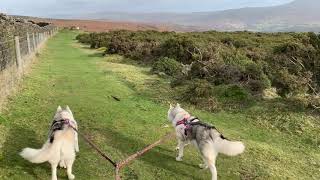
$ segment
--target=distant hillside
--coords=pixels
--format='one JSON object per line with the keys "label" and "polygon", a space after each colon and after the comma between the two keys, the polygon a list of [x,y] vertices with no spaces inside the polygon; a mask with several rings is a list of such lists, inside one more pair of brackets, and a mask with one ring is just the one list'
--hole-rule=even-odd
{"label": "distant hillside", "polygon": [[102,12],[83,15],[73,15],[68,17],[75,18],[73,17],[96,19],[104,19],[120,21],[147,22],[166,24],[174,24],[186,26],[192,26],[198,30],[206,30],[211,29],[232,31],[241,30],[264,31],[313,31],[320,32],[320,0],[297,0],[287,4],[278,6],[268,7],[245,8],[221,11],[211,12],[187,13],[132,13]]}
{"label": "distant hillside", "polygon": [[140,30],[150,30],[163,31],[167,30],[167,28],[163,26],[164,27],[158,26],[154,26],[146,24],[129,22],[121,22],[107,21],[109,22],[103,21],[83,20],[73,20],[53,19],[48,20],[48,21],[59,27],[78,27],[82,30],[93,32],[98,32],[116,30],[131,30],[135,31]]}
{"label": "distant hillside", "polygon": [[61,19],[43,18],[23,16],[19,16],[15,15],[10,17],[14,17],[32,21],[37,22],[47,22],[59,27],[65,27],[69,28],[74,27],[78,27],[82,30],[92,32],[100,32],[118,30],[122,30],[143,31],[147,30],[162,31],[174,31],[181,32],[192,31],[196,31],[200,29],[196,27],[189,26],[162,24],[159,23],[157,24],[142,22],[114,21],[116,20],[110,21],[112,20],[86,20],[83,18],[84,20],[80,19]]}

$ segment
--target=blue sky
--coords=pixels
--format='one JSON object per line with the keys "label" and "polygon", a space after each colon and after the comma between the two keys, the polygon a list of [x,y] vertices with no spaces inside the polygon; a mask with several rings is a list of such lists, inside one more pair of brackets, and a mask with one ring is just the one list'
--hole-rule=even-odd
{"label": "blue sky", "polygon": [[58,14],[83,13],[106,12],[110,11],[117,12],[191,12],[212,11],[248,7],[252,7],[269,6],[278,5],[290,2],[291,0],[0,0],[0,12],[4,12],[10,14],[41,16],[49,17]]}

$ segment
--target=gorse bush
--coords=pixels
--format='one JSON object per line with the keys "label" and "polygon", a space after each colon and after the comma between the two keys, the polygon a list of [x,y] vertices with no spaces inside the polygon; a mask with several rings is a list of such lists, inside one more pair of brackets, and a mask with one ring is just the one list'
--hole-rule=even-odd
{"label": "gorse bush", "polygon": [[86,34],[80,34],[76,36],[76,40],[77,40],[83,43],[90,44],[92,40],[91,38],[91,34],[84,33]]}
{"label": "gorse bush", "polygon": [[152,71],[156,73],[161,73],[161,72],[171,76],[178,75],[182,73],[182,70],[181,63],[178,62],[174,59],[166,57],[162,57],[164,58],[159,58],[159,60],[154,63],[152,67]]}
{"label": "gorse bush", "polygon": [[193,62],[195,60],[192,53],[190,52],[193,52],[196,46],[194,42],[186,37],[175,37],[177,38],[172,38],[167,40],[159,46],[159,54],[163,56],[165,56],[176,59],[180,62],[187,64],[189,64]]}
{"label": "gorse bush", "polygon": [[[251,95],[261,94],[263,90],[272,87],[276,88],[279,94],[284,97],[293,96],[303,94],[311,94],[319,90],[320,78],[320,36],[313,33],[263,33],[241,32],[196,32],[186,33],[143,31],[134,32],[128,31],[114,31],[106,33],[101,33],[81,34],[77,38],[80,42],[89,44],[93,48],[106,47],[106,53],[115,54],[119,54],[143,63],[153,65],[153,72],[162,72],[174,77],[173,85],[178,86],[186,82],[196,84],[206,83],[207,87],[236,85]],[[196,91],[188,91],[196,97],[205,98]],[[182,71],[185,73],[177,73]],[[190,68],[183,68],[186,66]],[[212,97],[215,95],[208,95]]]}
{"label": "gorse bush", "polygon": [[195,79],[197,80],[187,82],[186,86],[186,90],[184,92],[181,96],[181,100],[183,100],[202,108],[213,111],[218,109],[219,108],[219,104],[218,100],[214,97],[213,93],[214,88],[208,81],[199,79]]}

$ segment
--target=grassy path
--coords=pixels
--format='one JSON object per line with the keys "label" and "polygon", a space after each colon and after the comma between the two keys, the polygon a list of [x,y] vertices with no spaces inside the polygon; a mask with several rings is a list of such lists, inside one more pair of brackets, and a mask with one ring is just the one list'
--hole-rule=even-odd
{"label": "grassy path", "polygon": [[[140,149],[149,143],[154,141],[172,129],[163,127],[166,117],[167,106],[154,100],[159,96],[156,91],[161,92],[160,85],[166,81],[154,76],[148,75],[149,69],[128,64],[122,62],[120,57],[115,56],[107,58],[103,58],[95,51],[79,47],[74,40],[75,33],[69,32],[62,32],[48,42],[47,46],[40,54],[38,63],[34,67],[31,74],[25,79],[21,91],[11,99],[6,110],[2,114],[3,120],[0,119],[0,179],[48,179],[50,175],[50,168],[48,164],[36,165],[30,164],[19,157],[17,153],[26,146],[37,148],[43,144],[54,112],[58,105],[69,105],[74,112],[75,117],[78,121],[81,131],[91,136],[94,141],[105,151],[118,160]],[[296,138],[278,133],[271,133],[267,130],[259,129],[247,122],[245,115],[221,113],[213,114],[192,109],[198,116],[213,123],[222,130],[227,137],[244,140],[248,148],[244,155],[232,158],[220,156],[217,163],[219,179],[255,179],[259,177],[263,179],[311,179],[320,177],[320,156],[317,150],[306,146],[302,152]],[[146,155],[136,161],[123,171],[124,179],[210,179],[209,171],[199,170],[197,165],[201,162],[199,156],[193,148],[187,147],[184,162],[175,162],[175,142],[172,141],[154,149]],[[112,166],[93,152],[84,141],[80,139],[80,152],[73,169],[77,179],[113,179]],[[59,170],[59,178],[67,180],[65,171]],[[116,101],[109,96],[118,96],[122,101]],[[156,88],[148,89],[146,85],[153,84]]]}

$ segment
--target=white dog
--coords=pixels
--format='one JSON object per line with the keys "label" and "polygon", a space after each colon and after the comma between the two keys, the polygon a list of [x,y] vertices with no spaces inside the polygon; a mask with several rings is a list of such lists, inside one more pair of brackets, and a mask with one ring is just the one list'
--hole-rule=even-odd
{"label": "white dog", "polygon": [[191,116],[188,112],[181,108],[178,103],[174,108],[171,104],[168,113],[168,118],[172,123],[176,131],[176,135],[178,140],[178,144],[177,148],[179,151],[178,155],[176,158],[177,161],[182,161],[184,146],[190,142],[195,145],[200,152],[204,161],[204,164],[199,164],[200,168],[209,168],[212,174],[212,180],[217,180],[217,172],[215,164],[218,153],[222,153],[226,155],[233,156],[243,153],[245,147],[243,143],[238,141],[230,141],[223,136],[214,126],[201,122],[198,118]]}
{"label": "white dog", "polygon": [[79,152],[78,139],[78,135],[76,131],[71,127],[77,128],[77,124],[69,107],[67,106],[64,110],[59,106],[54,117],[50,130],[48,139],[41,149],[37,149],[25,148],[20,154],[23,158],[33,163],[37,163],[50,162],[52,169],[52,180],[57,180],[57,167],[59,163],[60,167],[67,168],[68,179],[74,179],[75,177],[72,173],[72,166],[74,162],[76,156],[76,152]]}

